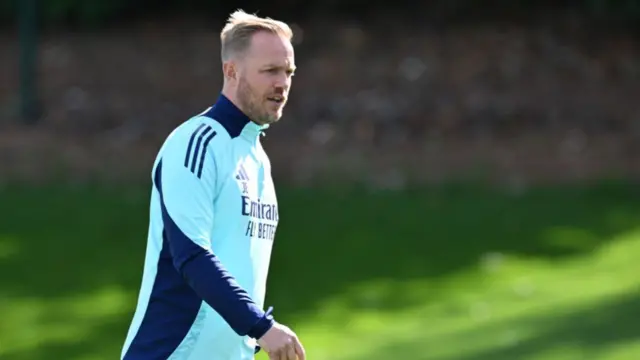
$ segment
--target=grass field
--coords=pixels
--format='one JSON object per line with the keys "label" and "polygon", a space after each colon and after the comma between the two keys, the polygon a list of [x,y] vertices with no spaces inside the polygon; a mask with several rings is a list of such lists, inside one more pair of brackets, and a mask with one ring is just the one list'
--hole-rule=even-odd
{"label": "grass field", "polygon": [[[360,190],[347,193],[335,190],[280,190],[281,223],[275,245],[267,304],[275,306],[277,318],[295,328],[307,347],[310,360],[519,360],[640,360],[640,196],[632,186],[611,184],[597,186],[536,189],[516,196],[485,189],[463,187],[372,193]],[[108,360],[117,359],[137,295],[145,245],[148,187],[123,189],[54,187],[40,188],[6,187],[0,193],[0,360]]]}

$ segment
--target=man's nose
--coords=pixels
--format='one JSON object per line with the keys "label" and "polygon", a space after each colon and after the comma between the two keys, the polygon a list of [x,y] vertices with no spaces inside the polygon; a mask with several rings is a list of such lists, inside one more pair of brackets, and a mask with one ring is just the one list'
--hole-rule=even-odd
{"label": "man's nose", "polygon": [[278,90],[285,90],[288,88],[289,84],[289,78],[286,74],[282,74],[278,76],[277,76],[274,82],[274,87]]}
{"label": "man's nose", "polygon": [[275,92],[279,94],[285,93],[288,89],[289,86],[286,80],[281,82],[280,81],[275,83],[273,87]]}

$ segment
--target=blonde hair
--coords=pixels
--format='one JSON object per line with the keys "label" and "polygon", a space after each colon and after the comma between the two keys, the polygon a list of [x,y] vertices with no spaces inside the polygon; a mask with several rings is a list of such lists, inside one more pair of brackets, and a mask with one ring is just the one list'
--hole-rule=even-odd
{"label": "blonde hair", "polygon": [[233,56],[243,52],[250,46],[253,35],[258,32],[265,31],[282,36],[291,41],[294,33],[286,23],[269,18],[259,17],[255,15],[246,13],[242,10],[237,10],[231,14],[220,34],[221,44],[221,57],[224,62]]}

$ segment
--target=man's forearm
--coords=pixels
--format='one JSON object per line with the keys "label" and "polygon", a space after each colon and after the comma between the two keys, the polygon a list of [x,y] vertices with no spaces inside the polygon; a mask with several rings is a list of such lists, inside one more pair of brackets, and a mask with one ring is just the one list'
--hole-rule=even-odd
{"label": "man's forearm", "polygon": [[234,278],[224,267],[216,256],[210,252],[203,249],[198,254],[179,266],[178,270],[197,294],[225,319],[238,335],[247,335],[256,339],[261,337],[269,330],[273,323],[273,319],[271,315],[265,312],[257,306],[246,291],[238,284]]}

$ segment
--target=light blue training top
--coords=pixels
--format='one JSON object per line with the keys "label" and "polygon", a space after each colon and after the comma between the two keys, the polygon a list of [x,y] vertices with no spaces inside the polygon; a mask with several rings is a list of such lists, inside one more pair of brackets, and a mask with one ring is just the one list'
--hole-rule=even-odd
{"label": "light blue training top", "polygon": [[142,283],[135,312],[121,355],[122,360],[202,360],[252,359],[258,349],[256,342],[275,322],[269,311],[263,311],[267,277],[273,241],[278,221],[278,208],[269,160],[260,143],[260,136],[266,127],[253,123],[225,96],[221,95],[214,106],[178,126],[167,138],[158,153],[152,172],[153,185],[150,204],[150,220]]}

